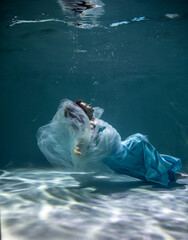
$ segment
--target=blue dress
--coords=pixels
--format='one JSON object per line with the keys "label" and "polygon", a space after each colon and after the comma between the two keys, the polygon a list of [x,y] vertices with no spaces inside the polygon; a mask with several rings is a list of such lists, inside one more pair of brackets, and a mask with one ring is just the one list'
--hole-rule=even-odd
{"label": "blue dress", "polygon": [[[181,160],[171,156],[159,154],[155,148],[150,144],[146,137],[139,133],[132,135],[122,142],[120,135],[112,126],[100,119],[99,119],[103,112],[103,109],[96,107],[94,112],[94,116],[97,120],[94,128],[90,128],[90,122],[84,111],[72,101],[66,99],[61,102],[57,112],[50,123],[40,128],[37,133],[38,146],[51,164],[55,166],[62,167],[68,170],[87,171],[102,171],[115,172],[120,174],[124,174],[144,180],[157,183],[168,187],[169,180],[175,180],[175,174],[181,167]],[[83,156],[78,156],[74,154],[74,148],[78,143]]]}

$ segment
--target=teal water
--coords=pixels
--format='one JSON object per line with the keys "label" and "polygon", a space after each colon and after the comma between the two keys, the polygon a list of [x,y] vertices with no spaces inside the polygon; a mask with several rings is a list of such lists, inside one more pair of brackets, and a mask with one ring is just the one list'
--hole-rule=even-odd
{"label": "teal water", "polygon": [[[47,162],[40,153],[36,144],[35,134],[38,128],[50,121],[56,110],[60,100],[66,98],[73,100],[81,98],[87,102],[91,102],[95,106],[99,106],[105,109],[103,118],[118,130],[123,139],[137,132],[147,135],[152,144],[161,152],[182,158],[184,168],[188,169],[188,107],[187,82],[188,72],[187,68],[188,56],[187,40],[188,36],[187,27],[188,23],[187,6],[187,1],[128,1],[97,1],[101,7],[88,14],[90,16],[76,16],[71,12],[62,9],[57,1],[46,0],[27,2],[21,0],[13,1],[1,1],[1,25],[0,29],[1,55],[1,113],[1,145],[3,149],[0,167],[10,167],[47,166]],[[79,28],[74,25],[79,22],[84,23]],[[18,20],[22,20],[20,24],[15,24]]]}
{"label": "teal water", "polygon": [[[0,167],[3,171],[1,175],[1,191],[0,202],[3,234],[8,239],[45,239],[55,235],[57,239],[76,239],[113,239],[186,239],[187,180],[180,180],[179,185],[175,185],[168,189],[156,189],[151,186],[126,177],[115,180],[108,176],[98,176],[101,181],[93,182],[87,174],[83,173],[86,183],[69,173],[61,173],[52,169],[37,147],[35,134],[38,128],[51,120],[61,99],[66,98],[73,100],[81,99],[105,109],[103,119],[115,127],[124,139],[130,135],[139,132],[146,135],[159,152],[182,158],[182,172],[188,174],[188,71],[188,60],[188,6],[187,1],[126,0],[90,1],[95,7],[88,10],[84,7],[77,6],[77,15],[71,1],[41,0],[40,1],[4,0],[0,3],[0,45],[1,133],[1,153]],[[44,235],[51,225],[49,236]],[[135,226],[136,220],[140,223]],[[23,222],[26,217],[28,222]]]}

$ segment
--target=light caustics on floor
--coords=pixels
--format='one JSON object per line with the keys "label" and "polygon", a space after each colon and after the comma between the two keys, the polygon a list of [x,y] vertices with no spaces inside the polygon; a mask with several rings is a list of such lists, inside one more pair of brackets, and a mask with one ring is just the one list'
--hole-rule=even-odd
{"label": "light caustics on floor", "polygon": [[188,215],[187,197],[188,189],[187,187],[188,179],[181,180],[177,183],[172,185],[168,188],[164,188],[146,183],[130,177],[114,175],[95,175],[95,173],[76,172],[64,172],[57,170],[35,170],[22,169],[11,171],[1,171],[1,177],[0,203],[1,207],[2,235],[3,239],[10,240],[51,239],[55,237],[56,240],[62,239],[87,239],[91,240],[102,239],[126,239],[145,239],[179,239],[183,240],[188,238],[187,229]]}

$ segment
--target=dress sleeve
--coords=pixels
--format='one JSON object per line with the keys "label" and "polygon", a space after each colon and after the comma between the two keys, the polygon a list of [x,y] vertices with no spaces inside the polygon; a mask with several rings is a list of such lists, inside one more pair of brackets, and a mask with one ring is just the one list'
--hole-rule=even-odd
{"label": "dress sleeve", "polygon": [[92,135],[92,140],[90,143],[88,150],[88,157],[90,161],[90,163],[93,162],[100,162],[111,155],[113,151],[116,151],[121,148],[121,138],[118,132],[110,125],[102,120],[98,119],[97,122],[97,126],[96,124],[95,130]]}
{"label": "dress sleeve", "polygon": [[75,156],[73,152],[74,147],[81,138],[82,144],[82,148],[81,150],[84,154],[89,144],[91,136],[90,124],[89,119],[83,110],[73,102],[66,99],[61,102],[57,111],[55,115],[50,123],[40,128],[37,133],[37,137],[38,145],[40,149],[45,156],[52,165],[67,168],[72,168],[79,164],[76,162],[81,160]]}
{"label": "dress sleeve", "polygon": [[99,119],[102,115],[104,111],[104,109],[99,107],[94,107],[94,115],[93,113],[94,117],[95,118]]}

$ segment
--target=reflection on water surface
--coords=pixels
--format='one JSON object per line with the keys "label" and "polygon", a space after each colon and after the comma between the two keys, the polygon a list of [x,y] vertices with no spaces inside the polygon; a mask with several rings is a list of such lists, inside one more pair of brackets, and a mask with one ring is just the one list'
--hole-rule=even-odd
{"label": "reflection on water surface", "polygon": [[73,25],[85,28],[95,27],[99,25],[99,17],[104,13],[104,9],[103,8],[104,4],[99,0],[84,1],[76,0],[58,0],[58,2],[62,9],[63,13],[65,13],[65,17],[70,24]]}

